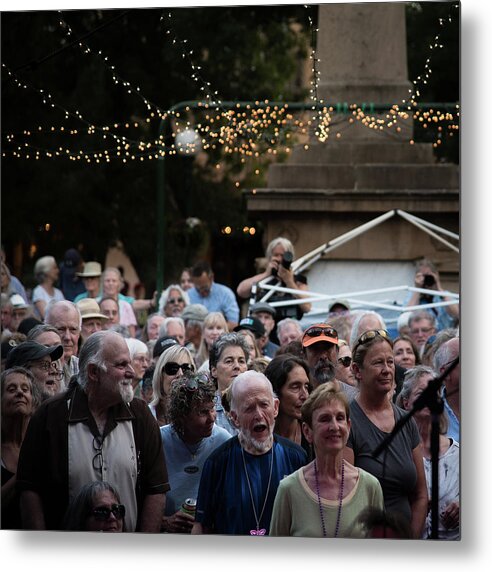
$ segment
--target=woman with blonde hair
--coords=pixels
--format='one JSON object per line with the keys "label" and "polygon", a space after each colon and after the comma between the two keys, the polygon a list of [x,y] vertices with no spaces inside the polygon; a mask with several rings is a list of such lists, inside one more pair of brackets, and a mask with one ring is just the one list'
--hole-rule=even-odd
{"label": "woman with blonde hair", "polygon": [[174,380],[186,373],[195,371],[195,365],[190,351],[185,347],[175,344],[164,351],[160,356],[156,364],[152,380],[153,396],[149,406],[151,412],[161,427],[169,423],[168,410],[168,397],[170,394],[171,385]]}
{"label": "woman with blonde hair", "polygon": [[224,315],[220,312],[209,312],[203,321],[202,338],[199,348],[195,357],[195,361],[197,368],[201,371],[208,372],[209,352],[212,345],[223,333],[228,333],[229,329]]}
{"label": "woman with blonde hair", "polygon": [[37,260],[34,267],[34,272],[35,278],[39,285],[34,288],[32,295],[32,301],[35,311],[42,321],[44,321],[46,309],[47,305],[52,301],[60,301],[65,300],[63,293],[59,289],[54,286],[59,277],[59,269],[54,256],[44,256]]}

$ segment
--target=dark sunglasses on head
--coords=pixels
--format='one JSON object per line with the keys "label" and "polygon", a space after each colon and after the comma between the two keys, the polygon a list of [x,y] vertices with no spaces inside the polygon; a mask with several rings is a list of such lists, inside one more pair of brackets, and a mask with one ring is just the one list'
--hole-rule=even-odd
{"label": "dark sunglasses on head", "polygon": [[181,369],[183,373],[189,372],[193,372],[195,370],[194,369],[193,365],[189,364],[179,364],[175,362],[169,362],[164,365],[164,370],[167,375],[176,375],[180,369]]}
{"label": "dark sunglasses on head", "polygon": [[177,297],[179,298],[168,298],[167,303],[172,304],[181,303],[185,302],[184,301],[182,297]]}
{"label": "dark sunglasses on head", "polygon": [[344,356],[346,357],[342,357],[338,358],[338,362],[344,366],[345,367],[349,367],[351,364],[352,358],[349,356]]}
{"label": "dark sunglasses on head", "polygon": [[118,520],[125,517],[126,510],[124,505],[120,504],[113,504],[109,507],[105,506],[95,507],[91,512],[95,519],[101,521],[105,521],[109,520],[111,512],[114,516]]}
{"label": "dark sunglasses on head", "polygon": [[332,328],[324,327],[312,327],[306,330],[305,335],[309,337],[319,337],[320,335],[324,335],[328,337],[334,338],[338,338],[338,334],[336,330]]}
{"label": "dark sunglasses on head", "polygon": [[369,330],[363,333],[358,339],[353,348],[352,353],[354,353],[357,347],[366,343],[372,340],[378,336],[386,340],[390,343],[391,347],[393,347],[393,343],[391,338],[389,334],[386,330],[382,329],[377,329],[373,330]]}
{"label": "dark sunglasses on head", "polygon": [[209,383],[209,379],[206,374],[198,374],[193,376],[188,379],[186,385],[184,386],[187,391],[196,391],[200,385],[206,385]]}

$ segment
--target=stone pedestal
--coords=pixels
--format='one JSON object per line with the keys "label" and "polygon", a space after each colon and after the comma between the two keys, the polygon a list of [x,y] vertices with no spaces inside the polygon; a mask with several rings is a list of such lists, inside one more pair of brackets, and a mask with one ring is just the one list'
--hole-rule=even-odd
{"label": "stone pedestal", "polygon": [[[293,241],[298,257],[328,241],[392,209],[401,209],[458,234],[459,228],[459,174],[457,165],[437,163],[429,144],[410,144],[411,120],[396,138],[387,131],[380,133],[356,123],[348,125],[346,117],[338,129],[344,134],[338,139],[332,129],[327,143],[311,142],[307,150],[301,145],[295,148],[286,163],[270,165],[267,186],[247,195],[248,211],[266,224],[265,244],[278,235],[286,236]],[[319,94],[325,102],[352,102],[399,103],[407,97],[410,84],[407,78],[405,21],[404,5],[400,3],[369,3],[365,4],[324,4],[319,7],[320,12],[317,55],[320,60]],[[380,260],[413,261],[426,255],[436,263],[443,279],[443,287],[458,290],[458,255],[439,242],[401,218],[396,217],[328,254],[330,259],[361,261]]]}

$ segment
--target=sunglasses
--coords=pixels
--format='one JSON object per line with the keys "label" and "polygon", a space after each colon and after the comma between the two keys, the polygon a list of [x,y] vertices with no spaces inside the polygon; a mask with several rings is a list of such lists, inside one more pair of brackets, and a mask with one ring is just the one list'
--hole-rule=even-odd
{"label": "sunglasses", "polygon": [[358,346],[362,345],[372,340],[378,336],[386,340],[390,343],[391,347],[393,347],[393,342],[389,334],[386,330],[382,329],[376,329],[374,330],[369,330],[363,333],[358,339],[353,348],[352,353],[354,353]]}
{"label": "sunglasses", "polygon": [[177,297],[179,298],[168,298],[167,303],[170,304],[183,303],[184,301],[185,300],[181,297]]}
{"label": "sunglasses", "polygon": [[108,521],[112,512],[115,518],[119,520],[124,518],[126,513],[125,506],[121,504],[113,504],[109,507],[103,506],[93,508],[91,513],[94,518],[99,521]]}
{"label": "sunglasses", "polygon": [[305,335],[309,337],[318,337],[322,335],[333,338],[338,338],[338,334],[336,330],[332,328],[324,327],[313,327],[306,330]]}
{"label": "sunglasses", "polygon": [[352,359],[350,356],[346,356],[344,357],[338,358],[338,363],[342,364],[345,367],[349,367],[351,364]]}
{"label": "sunglasses", "polygon": [[179,364],[175,362],[167,362],[164,367],[164,372],[168,375],[176,375],[181,368],[183,373],[190,372],[194,372],[194,366],[190,364]]}

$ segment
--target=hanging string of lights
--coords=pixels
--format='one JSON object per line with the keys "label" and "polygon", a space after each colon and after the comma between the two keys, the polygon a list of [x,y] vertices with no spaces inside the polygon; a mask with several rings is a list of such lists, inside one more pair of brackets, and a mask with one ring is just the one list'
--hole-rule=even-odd
{"label": "hanging string of lights", "polygon": [[[418,102],[420,95],[419,84],[429,82],[431,73],[431,56],[426,60],[424,73],[415,80],[410,99],[394,105],[384,114],[368,113],[361,106],[351,105],[342,110],[346,118],[340,119],[340,109],[326,105],[318,96],[320,73],[317,68],[318,60],[314,46],[318,31],[308,13],[312,46],[310,58],[313,62],[310,93],[311,109],[318,112],[310,118],[297,117],[287,106],[268,105],[268,101],[249,105],[242,109],[226,109],[218,94],[204,78],[200,66],[193,61],[193,50],[188,47],[188,40],[179,38],[172,26],[172,13],[161,15],[161,22],[167,22],[166,31],[172,45],[180,49],[181,58],[187,61],[192,73],[191,78],[199,84],[199,90],[204,100],[201,109],[193,111],[192,122],[189,117],[191,108],[185,109],[185,113],[163,109],[142,94],[140,87],[135,87],[118,72],[107,56],[93,50],[83,41],[77,42],[83,54],[96,56],[109,70],[114,83],[122,87],[126,92],[141,99],[148,113],[142,120],[147,125],[165,119],[172,119],[173,137],[187,129],[194,129],[199,133],[203,150],[221,148],[226,155],[239,154],[243,163],[249,158],[258,158],[263,155],[274,156],[280,153],[290,153],[293,145],[313,131],[318,141],[323,142],[328,140],[331,126],[338,125],[336,138],[341,139],[343,132],[356,122],[392,139],[408,127],[408,118],[414,118],[423,128],[436,127],[438,135],[434,146],[441,144],[444,136],[452,136],[459,128],[459,105],[453,112],[436,109],[419,109]],[[61,113],[66,122],[70,119],[81,123],[82,127],[78,129],[66,126],[38,127],[4,135],[3,156],[21,159],[51,159],[66,158],[77,161],[98,162],[148,160],[178,153],[175,144],[166,145],[162,135],[152,140],[144,140],[139,133],[141,122],[121,122],[108,126],[96,125],[87,119],[77,110],[69,110],[54,100],[49,92],[21,79],[2,62],[2,69],[20,90],[28,90],[38,95],[44,104]],[[83,136],[101,136],[101,147],[88,150],[74,149],[68,144],[50,148],[36,143],[39,138],[48,135],[64,136],[78,141]],[[59,11],[61,28],[70,39],[74,37],[73,31]],[[443,49],[441,33],[436,35],[430,50]],[[438,22],[441,27],[453,20],[451,16]],[[137,136],[130,136],[131,130],[137,131]],[[107,147],[108,139],[113,140],[113,144]],[[303,147],[310,148],[307,141]],[[415,144],[411,138],[408,143]]]}

